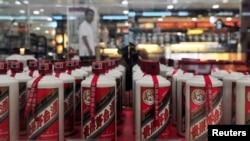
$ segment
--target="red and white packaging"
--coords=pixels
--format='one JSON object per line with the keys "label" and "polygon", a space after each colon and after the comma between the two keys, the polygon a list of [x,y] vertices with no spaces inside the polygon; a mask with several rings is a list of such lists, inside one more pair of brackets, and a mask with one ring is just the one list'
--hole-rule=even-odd
{"label": "red and white packaging", "polygon": [[224,76],[223,79],[223,107],[222,105],[223,112],[222,119],[222,123],[228,125],[234,125],[236,121],[235,120],[236,101],[236,81],[242,78],[243,78],[244,75],[239,73],[237,74],[229,74]]}
{"label": "red and white packaging", "polygon": [[250,114],[250,76],[248,75],[247,75],[236,81],[236,109],[235,113],[236,117],[236,124],[247,125],[249,125],[250,124],[249,120]]}
{"label": "red and white packaging", "polygon": [[115,77],[114,78],[116,81],[116,99],[117,97],[116,102],[117,122],[120,122],[121,121],[122,111],[122,81],[123,83],[122,76],[122,72],[119,71],[115,69],[115,60],[106,60],[108,65],[108,68],[105,74],[111,77]]}
{"label": "red and white packaging", "polygon": [[70,75],[65,73],[66,70],[65,63],[64,61],[57,61],[55,62],[54,63],[54,76],[62,80],[63,81],[64,89],[64,135],[66,136],[71,135],[74,133],[75,129],[75,120],[71,120],[74,119],[75,119],[75,110],[74,112],[75,106],[75,79],[74,77]]}
{"label": "red and white packaging", "polygon": [[186,103],[185,108],[186,106],[185,112],[186,118],[185,123],[186,127],[185,134],[185,139],[188,141],[193,141],[206,140],[207,138],[208,129],[208,125],[216,125],[221,124],[222,118],[222,88],[223,84],[220,80],[209,75],[197,75],[186,81],[185,101]]}
{"label": "red and white packaging", "polygon": [[[135,119],[135,106],[136,100],[135,95],[137,95],[136,90],[136,81],[141,79],[148,74],[145,73],[145,69],[146,65],[145,65],[147,62],[147,60],[144,60],[140,59],[139,68],[136,70],[134,70],[132,78],[132,81],[133,85],[132,83],[133,98],[133,120],[134,118]],[[135,133],[135,120],[134,120],[133,123],[134,130],[133,130]]]}
{"label": "red and white packaging", "polygon": [[177,132],[178,135],[185,137],[185,119],[186,121],[185,112],[185,93],[186,81],[192,78],[195,75],[182,75],[184,76],[180,76],[176,78],[176,83],[177,81],[176,88],[177,92],[176,97],[177,95],[176,103],[176,107],[177,105],[176,110],[177,110],[176,113]]}
{"label": "red and white packaging", "polygon": [[28,98],[25,110],[25,114],[27,115],[28,121],[28,140],[56,140],[60,141],[64,140],[64,108],[63,81],[59,79],[52,75],[52,64],[45,61],[38,64],[38,70],[40,75],[38,77],[34,78],[27,83],[28,91]]}
{"label": "red and white packaging", "polygon": [[173,125],[176,125],[177,123],[177,104],[180,104],[178,103],[177,102],[177,78],[187,76],[192,76],[196,75],[194,73],[186,72],[183,71],[182,73],[176,73],[172,75],[171,82],[171,99],[172,117]]}
{"label": "red and white packaging", "polygon": [[82,108],[81,121],[81,128],[82,138],[87,140],[91,139],[98,140],[103,140],[116,141],[117,130],[116,121],[116,81],[105,75],[105,61],[96,61],[92,63],[93,74],[92,74],[86,79],[81,82],[81,93],[82,97],[81,102]]}
{"label": "red and white packaging", "polygon": [[17,80],[18,80],[19,86],[19,131],[20,135],[28,134],[27,133],[27,117],[25,117],[25,109],[27,98],[27,82],[32,79],[27,73],[23,72],[23,63],[18,61],[16,62],[11,62],[10,67],[11,72],[10,76]]}
{"label": "red and white packaging", "polygon": [[8,75],[7,74],[7,68],[8,70],[7,63],[4,61],[0,61],[0,109],[0,140],[16,141],[19,140],[19,107],[18,102],[19,104],[18,93],[19,95],[18,88],[18,81]]}
{"label": "red and white packaging", "polygon": [[147,67],[144,73],[149,74],[140,79],[136,81],[136,88],[135,102],[136,100],[135,107],[135,140],[148,140],[167,139],[169,138],[170,132],[170,103],[171,95],[169,94],[170,86],[170,82],[163,77],[159,75],[159,62],[155,61],[150,61],[152,62],[147,62]]}
{"label": "red and white packaging", "polygon": [[[171,85],[170,93],[171,95],[171,99],[170,104],[171,110],[170,108],[171,117],[174,119],[172,123],[174,124],[172,125],[176,125],[176,100],[176,96],[173,96],[177,93],[172,93],[173,91],[176,92],[176,89],[173,90],[173,88],[177,87],[176,86],[175,82],[173,85],[173,77],[176,76],[181,75],[185,72],[181,69],[171,69],[167,71],[166,75],[166,79],[170,81]],[[173,100],[174,98],[175,100]]]}
{"label": "red and white packaging", "polygon": [[75,60],[67,60],[65,61],[66,65],[66,73],[74,77],[75,79],[75,124],[80,124],[81,122],[81,81],[86,79],[87,75],[86,72],[82,71],[84,72],[76,71],[75,68]]}
{"label": "red and white packaging", "polygon": [[121,96],[122,100],[121,104],[123,107],[125,100],[126,86],[126,70],[125,66],[122,65],[118,59],[113,60],[115,61],[115,69],[121,72],[122,74],[122,84],[121,85],[122,89],[121,87],[122,91],[122,95]]}

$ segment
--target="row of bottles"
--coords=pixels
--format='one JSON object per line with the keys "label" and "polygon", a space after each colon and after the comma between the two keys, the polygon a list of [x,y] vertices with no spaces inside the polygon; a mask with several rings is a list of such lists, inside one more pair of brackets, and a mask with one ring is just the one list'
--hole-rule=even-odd
{"label": "row of bottles", "polygon": [[24,67],[22,62],[16,60],[0,61],[0,85],[1,89],[0,93],[3,98],[0,102],[1,104],[1,114],[5,117],[4,122],[0,122],[1,133],[0,137],[11,141],[19,140],[19,135],[28,135],[28,140],[62,140],[75,132],[75,125],[81,125],[82,139],[91,139],[95,138],[115,140],[116,136],[116,127],[117,121],[121,115],[121,97],[124,92],[123,83],[125,68],[119,64],[118,60],[96,61],[83,61],[83,64],[78,60],[57,61],[41,60],[28,60],[27,65],[28,69],[24,71]]}

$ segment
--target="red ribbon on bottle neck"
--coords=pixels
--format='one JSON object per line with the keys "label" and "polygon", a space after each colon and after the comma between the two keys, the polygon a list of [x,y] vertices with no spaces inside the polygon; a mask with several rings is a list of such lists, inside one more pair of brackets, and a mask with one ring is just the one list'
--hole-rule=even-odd
{"label": "red ribbon on bottle neck", "polygon": [[[206,100],[206,106],[205,104],[206,108],[206,113],[207,119],[210,112],[213,114],[213,101],[212,97],[213,99],[212,92],[213,94],[212,89],[212,82],[209,76],[210,75],[204,75],[205,84]],[[210,118],[209,121],[211,121]],[[206,124],[211,124],[209,123],[208,123]]]}
{"label": "red ribbon on bottle neck", "polygon": [[159,85],[157,77],[157,75],[152,75],[152,79],[154,84],[154,117],[156,125],[158,125],[159,117]]}
{"label": "red ribbon on bottle neck", "polygon": [[37,94],[38,84],[40,80],[45,76],[43,75],[39,75],[33,82],[30,89],[29,89],[28,93],[28,97],[25,109],[25,115],[28,115],[29,112],[32,111],[34,115],[35,109],[35,108],[37,100]]}
{"label": "red ribbon on bottle neck", "polygon": [[91,80],[90,93],[90,118],[92,123],[95,119],[95,108],[96,110],[95,103],[95,99],[96,93],[97,83],[99,76],[100,75],[94,75],[92,81]]}

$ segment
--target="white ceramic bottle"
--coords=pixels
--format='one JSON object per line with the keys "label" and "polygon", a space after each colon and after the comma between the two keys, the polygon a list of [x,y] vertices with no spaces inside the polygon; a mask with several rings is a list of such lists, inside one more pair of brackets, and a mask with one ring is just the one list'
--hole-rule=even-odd
{"label": "white ceramic bottle", "polygon": [[159,61],[147,61],[147,66],[145,69],[145,73],[148,74],[141,79],[136,81],[135,108],[135,140],[147,140],[168,139],[170,134],[170,124],[169,126],[170,118],[170,102],[171,96],[169,92],[170,88],[170,82],[160,75]]}
{"label": "white ceramic bottle", "polygon": [[38,64],[38,70],[40,75],[27,82],[28,92],[28,98],[26,106],[25,113],[28,119],[28,140],[64,140],[64,108],[63,81],[59,79],[52,75],[52,64],[47,61],[43,61]]}
{"label": "white ceramic bottle", "polygon": [[[81,93],[82,97],[81,102],[82,106],[81,115],[82,119],[81,128],[82,139],[87,139],[87,140],[91,139],[110,140],[115,141],[117,136],[116,115],[116,80],[109,77],[105,74],[105,61],[96,61],[92,63],[92,67],[93,73],[86,79],[81,82]],[[94,129],[90,127],[94,126],[92,125],[96,125]]]}
{"label": "white ceramic bottle", "polygon": [[27,82],[32,79],[27,73],[23,72],[23,63],[18,61],[19,62],[11,62],[10,67],[11,72],[10,76],[14,78],[18,81],[19,85],[19,131],[20,135],[28,134],[27,133],[27,118],[26,118],[24,113],[25,109],[25,107],[27,99]]}
{"label": "white ceramic bottle", "polygon": [[7,74],[7,63],[4,61],[0,61],[0,97],[1,97],[0,101],[1,109],[0,116],[1,120],[0,125],[0,129],[1,133],[0,134],[0,138],[4,140],[14,141],[19,140],[19,110],[18,105],[18,81],[8,75]]}
{"label": "white ceramic bottle", "polygon": [[58,78],[62,80],[63,82],[64,88],[63,86],[64,92],[64,136],[72,135],[75,131],[75,120],[71,120],[74,119],[75,119],[75,102],[75,79],[74,77],[70,75],[65,73],[66,70],[65,63],[64,61],[56,61],[53,66],[54,70],[54,71],[53,75]]}

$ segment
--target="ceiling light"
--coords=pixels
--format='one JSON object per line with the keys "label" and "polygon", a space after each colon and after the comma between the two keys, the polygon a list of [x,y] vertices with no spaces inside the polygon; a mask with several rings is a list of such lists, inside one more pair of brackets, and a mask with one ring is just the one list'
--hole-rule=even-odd
{"label": "ceiling light", "polygon": [[216,4],[211,7],[214,9],[218,9],[220,6],[217,4]]}
{"label": "ceiling light", "polygon": [[47,21],[52,21],[52,19],[53,18],[49,17],[48,16]]}
{"label": "ceiling light", "polygon": [[223,3],[228,3],[228,0],[222,0]]}
{"label": "ceiling light", "polygon": [[232,18],[231,17],[227,17],[226,20],[227,21],[232,21]]}
{"label": "ceiling light", "polygon": [[168,4],[167,9],[173,9],[175,7],[173,5],[169,5]]}
{"label": "ceiling light", "polygon": [[13,23],[14,26],[18,26],[18,23],[16,22]]}
{"label": "ceiling light", "polygon": [[40,30],[40,27],[36,27],[36,30]]}
{"label": "ceiling light", "polygon": [[45,30],[45,33],[48,34],[50,32],[47,30]]}
{"label": "ceiling light", "polygon": [[32,11],[34,12],[32,13],[37,15],[41,13],[38,11]]}
{"label": "ceiling light", "polygon": [[15,1],[16,6],[17,5],[21,5],[21,2],[19,1]]}
{"label": "ceiling light", "polygon": [[177,4],[178,2],[178,0],[172,0],[173,5],[174,4]]}
{"label": "ceiling light", "polygon": [[25,4],[29,4],[29,1],[28,0],[24,0],[23,3]]}
{"label": "ceiling light", "polygon": [[195,17],[191,19],[193,20],[191,21],[197,21],[197,18]]}
{"label": "ceiling light", "polygon": [[19,13],[25,13],[25,10],[20,10]]}
{"label": "ceiling light", "polygon": [[159,18],[156,20],[160,21],[163,21],[163,18]]}
{"label": "ceiling light", "polygon": [[127,0],[123,0],[122,3],[124,5],[128,5],[128,1]]}
{"label": "ceiling light", "polygon": [[44,12],[44,9],[40,9],[40,12]]}
{"label": "ceiling light", "polygon": [[128,14],[130,12],[128,10],[124,10],[123,13],[124,14]]}

